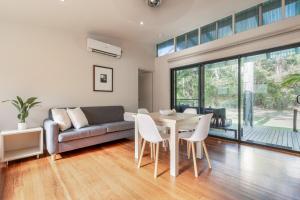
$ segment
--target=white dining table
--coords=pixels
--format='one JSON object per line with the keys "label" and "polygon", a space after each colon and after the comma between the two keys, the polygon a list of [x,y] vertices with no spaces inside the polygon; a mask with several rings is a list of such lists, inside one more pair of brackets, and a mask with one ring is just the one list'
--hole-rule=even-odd
{"label": "white dining table", "polygon": [[[170,175],[174,177],[178,176],[179,170],[179,147],[178,138],[179,130],[193,129],[196,125],[201,117],[201,115],[192,114],[178,113],[173,114],[168,116],[162,115],[158,112],[153,113],[149,113],[149,114],[157,125],[162,126],[168,127],[170,131],[170,139],[169,143],[170,155]],[[138,124],[135,120],[135,154],[134,154],[136,161],[139,158],[141,149],[141,137],[138,131]],[[203,159],[202,145],[199,141],[196,146],[196,152],[197,158]]]}

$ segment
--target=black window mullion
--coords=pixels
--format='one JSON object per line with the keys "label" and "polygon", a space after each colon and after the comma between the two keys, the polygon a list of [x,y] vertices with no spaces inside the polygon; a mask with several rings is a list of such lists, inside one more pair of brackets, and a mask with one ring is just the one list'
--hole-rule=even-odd
{"label": "black window mullion", "polygon": [[[205,93],[205,70],[204,65],[200,65],[200,75],[201,73],[200,81],[200,112],[203,111],[201,112],[205,111],[203,110],[205,105],[205,100],[204,102],[205,98],[204,99],[205,95],[204,97]],[[203,108],[202,111],[201,108],[202,108]]]}
{"label": "black window mullion", "polygon": [[238,59],[238,134],[238,138],[234,138],[237,139],[240,143],[242,135],[242,131],[243,131],[241,127],[241,56],[239,56]]}

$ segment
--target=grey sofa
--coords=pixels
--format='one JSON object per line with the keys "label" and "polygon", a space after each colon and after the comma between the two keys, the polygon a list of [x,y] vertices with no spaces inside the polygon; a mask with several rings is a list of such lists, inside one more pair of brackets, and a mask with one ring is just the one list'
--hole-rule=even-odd
{"label": "grey sofa", "polygon": [[89,126],[77,130],[73,128],[60,132],[57,122],[56,124],[52,119],[52,113],[50,108],[49,113],[49,118],[44,121],[44,127],[46,135],[46,145],[48,153],[52,155],[52,159],[55,160],[55,156],[56,154],[81,148],[102,143],[120,139],[125,138],[132,137],[134,134],[134,122],[130,121],[124,121],[124,108],[121,106],[101,106],[97,107],[81,107],[82,110],[87,118]]}

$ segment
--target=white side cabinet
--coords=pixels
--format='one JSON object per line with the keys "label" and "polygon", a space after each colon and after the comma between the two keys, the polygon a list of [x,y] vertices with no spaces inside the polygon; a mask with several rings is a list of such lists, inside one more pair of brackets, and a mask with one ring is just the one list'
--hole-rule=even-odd
{"label": "white side cabinet", "polygon": [[2,131],[0,135],[1,149],[1,161],[4,162],[8,163],[10,161],[28,157],[35,156],[37,156],[38,159],[40,154],[43,154],[43,130],[40,126],[39,128],[34,128],[23,130]]}

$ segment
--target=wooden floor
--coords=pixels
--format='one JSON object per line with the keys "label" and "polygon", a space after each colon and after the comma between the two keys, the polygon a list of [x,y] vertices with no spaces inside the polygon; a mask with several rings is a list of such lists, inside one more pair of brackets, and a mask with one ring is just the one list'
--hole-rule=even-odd
{"label": "wooden floor", "polygon": [[160,175],[157,179],[153,178],[154,165],[147,155],[143,160],[141,169],[137,169],[133,156],[134,152],[134,143],[129,140],[121,140],[117,142],[109,143],[62,154],[62,158],[53,164],[48,156],[37,159],[32,158],[13,162],[6,168],[1,168],[0,184],[0,199],[33,200],[47,199],[51,200],[60,199],[123,199],[127,200],[138,199],[153,199],[157,200],[168,199],[206,200],[210,199],[223,200],[231,199],[244,200],[250,199],[257,200],[277,199],[286,200],[300,199],[300,156],[282,153],[245,145],[239,145],[235,143],[209,138],[207,144],[212,163],[213,169],[209,171],[206,160],[198,160],[199,178],[194,178],[192,161],[186,158],[184,145],[181,146],[180,163],[180,174],[176,179],[169,177],[169,158],[168,153],[161,149],[158,171]]}
{"label": "wooden floor", "polygon": [[[294,132],[290,129],[285,128],[265,127],[259,127],[255,126],[257,127],[244,127],[243,129],[243,133],[242,140],[245,141],[252,143],[255,143],[268,146],[279,148],[296,151],[300,151],[300,132]],[[233,131],[227,131],[215,129],[211,129],[210,134],[222,137],[228,138],[235,139],[235,136]]]}

